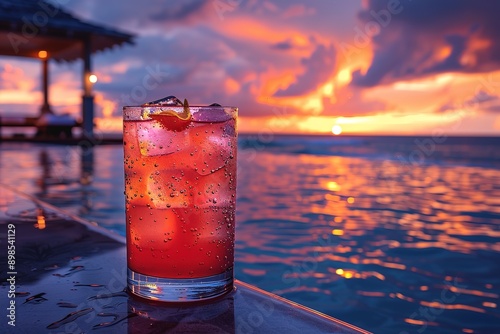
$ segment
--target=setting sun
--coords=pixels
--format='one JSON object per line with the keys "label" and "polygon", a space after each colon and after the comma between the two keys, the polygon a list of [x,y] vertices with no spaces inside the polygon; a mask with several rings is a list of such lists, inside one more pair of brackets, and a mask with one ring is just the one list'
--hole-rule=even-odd
{"label": "setting sun", "polygon": [[332,133],[335,135],[340,135],[342,133],[342,129],[340,125],[334,125],[332,128]]}

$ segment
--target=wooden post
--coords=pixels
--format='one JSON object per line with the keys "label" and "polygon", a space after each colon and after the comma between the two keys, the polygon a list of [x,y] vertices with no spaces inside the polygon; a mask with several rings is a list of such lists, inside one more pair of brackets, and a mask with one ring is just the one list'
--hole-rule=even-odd
{"label": "wooden post", "polygon": [[52,113],[48,100],[49,96],[49,84],[48,63],[48,57],[43,59],[42,60],[42,79],[43,95],[44,101],[43,99],[43,104],[41,108],[41,114],[44,115],[42,114]]}
{"label": "wooden post", "polygon": [[94,137],[93,127],[94,109],[94,97],[92,94],[92,83],[88,80],[91,73],[91,53],[92,53],[90,36],[83,40],[83,85],[82,108],[82,123],[83,136],[90,139]]}

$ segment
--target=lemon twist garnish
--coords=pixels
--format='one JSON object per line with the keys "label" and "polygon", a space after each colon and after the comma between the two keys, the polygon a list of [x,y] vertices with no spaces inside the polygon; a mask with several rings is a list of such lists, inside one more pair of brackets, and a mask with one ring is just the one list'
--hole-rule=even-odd
{"label": "lemon twist garnish", "polygon": [[150,117],[154,115],[171,116],[175,116],[181,120],[186,121],[190,120],[192,116],[187,99],[184,99],[183,108],[183,112],[179,113],[171,109],[166,110],[162,110],[162,111],[156,114],[150,115]]}
{"label": "lemon twist garnish", "polygon": [[[183,112],[179,113],[171,109],[163,110],[159,113],[154,114],[150,114],[149,117],[160,123],[162,127],[168,130],[177,132],[185,129],[189,126],[192,116],[187,99],[185,99],[183,105]],[[172,118],[173,115],[176,118]]]}

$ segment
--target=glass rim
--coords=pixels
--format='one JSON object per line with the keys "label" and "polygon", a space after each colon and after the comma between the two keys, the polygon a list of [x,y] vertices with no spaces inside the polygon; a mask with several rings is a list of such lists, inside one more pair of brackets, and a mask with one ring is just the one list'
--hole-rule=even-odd
{"label": "glass rim", "polygon": [[[123,109],[130,109],[135,108],[146,109],[144,108],[153,109],[174,109],[174,110],[178,109],[182,109],[185,107],[181,106],[173,105],[151,106],[133,105],[129,105],[127,106],[123,106]],[[204,109],[238,109],[238,107],[232,106],[218,106],[196,105],[189,105],[189,108]]]}
{"label": "glass rim", "polygon": [[[164,111],[171,110],[177,113],[182,114],[184,110],[184,106],[170,106],[168,105],[164,106],[123,106],[123,120],[147,120],[151,119],[148,115],[160,113]],[[216,119],[225,114],[228,118],[238,119],[238,107],[228,106],[206,106],[194,105],[189,107],[190,112],[196,120],[200,112],[214,111],[213,115]],[[211,121],[211,117],[206,118],[206,116],[199,116],[207,121]]]}

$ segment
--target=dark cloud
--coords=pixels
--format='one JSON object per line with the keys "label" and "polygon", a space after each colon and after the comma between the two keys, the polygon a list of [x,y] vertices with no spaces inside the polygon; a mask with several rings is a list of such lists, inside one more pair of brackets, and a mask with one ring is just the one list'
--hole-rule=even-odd
{"label": "dark cloud", "polygon": [[333,46],[318,45],[316,49],[309,58],[304,58],[300,61],[306,71],[297,77],[295,82],[285,89],[278,90],[275,94],[276,97],[293,96],[298,96],[309,93],[317,88],[321,84],[325,83],[335,69],[336,59],[336,52]]}
{"label": "dark cloud", "polygon": [[155,21],[180,20],[187,18],[192,15],[194,15],[204,8],[207,2],[203,0],[193,0],[189,1],[185,1],[181,2],[177,1],[172,1],[166,2],[165,6],[158,11],[154,13],[149,15],[149,19],[150,18]]}
{"label": "dark cloud", "polygon": [[271,45],[272,50],[273,49],[286,51],[292,49],[293,47],[293,43],[289,40],[284,40],[286,41],[279,42]]}
{"label": "dark cloud", "polygon": [[167,26],[170,27],[189,24],[192,23],[196,24],[210,19],[215,20],[220,20],[214,7],[212,1],[196,0],[187,0],[165,1],[161,0],[135,1],[112,0],[100,1],[84,1],[68,0],[64,7],[79,18],[83,18],[101,24],[110,25],[117,28],[135,33],[141,34],[145,28],[158,28]]}
{"label": "dark cloud", "polygon": [[[354,72],[352,83],[359,86],[370,86],[402,79],[444,72],[485,72],[500,68],[500,21],[497,16],[500,11],[500,1],[439,0],[441,1],[425,0],[414,1],[408,0],[369,0],[367,8],[358,14],[361,21],[360,30],[367,36],[373,35],[372,40],[374,54],[371,64],[366,73]],[[444,57],[437,54],[444,49],[450,50]],[[399,4],[392,13],[388,10],[392,4]]]}
{"label": "dark cloud", "polygon": [[[284,53],[281,58],[276,58],[276,51],[267,47],[265,42],[257,41],[253,44],[224,36],[208,27],[192,27],[188,29],[179,29],[172,33],[163,35],[155,34],[139,36],[134,47],[124,47],[118,61],[128,65],[122,73],[114,68],[117,63],[116,53],[108,52],[95,57],[95,68],[112,78],[111,82],[98,81],[95,86],[96,91],[104,93],[107,99],[114,101],[120,106],[126,103],[138,104],[167,95],[175,95],[180,98],[189,97],[192,104],[216,102],[240,106],[240,116],[272,115],[272,108],[256,101],[256,95],[262,84],[262,76],[271,69],[296,67],[295,57]],[[225,89],[225,80],[232,80],[239,84],[239,90],[230,94]],[[150,71],[158,72],[161,80],[155,83],[150,77]],[[114,112],[119,115],[119,108]]]}
{"label": "dark cloud", "polygon": [[481,111],[490,111],[495,112],[500,111],[500,97],[496,95],[490,94],[484,90],[480,90],[472,97],[467,99],[462,103],[455,103],[451,101],[443,105],[436,110],[439,112],[445,113],[448,112],[453,112],[459,109],[473,109]]}
{"label": "dark cloud", "polygon": [[490,94],[485,91],[481,90],[475,94],[475,96],[470,99],[466,101],[466,104],[472,104],[477,103],[477,104],[490,102],[499,100],[499,97],[495,95]]}
{"label": "dark cloud", "polygon": [[500,104],[496,104],[498,105],[493,105],[486,108],[485,111],[491,112],[495,112],[496,114],[496,112],[500,113]]}

